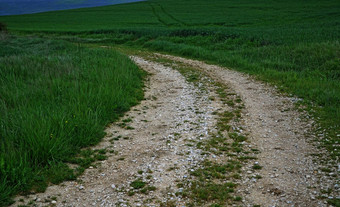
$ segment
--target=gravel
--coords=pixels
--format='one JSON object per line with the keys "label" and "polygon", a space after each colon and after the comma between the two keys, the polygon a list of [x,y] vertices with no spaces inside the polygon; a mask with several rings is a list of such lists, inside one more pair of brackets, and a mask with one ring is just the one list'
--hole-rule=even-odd
{"label": "gravel", "polygon": [[[186,206],[187,198],[176,196],[176,192],[183,192],[183,188],[177,186],[178,182],[190,180],[190,173],[199,167],[204,159],[221,159],[218,154],[206,155],[191,142],[209,139],[210,132],[216,132],[216,117],[212,113],[226,107],[217,100],[212,100],[208,98],[216,95],[213,89],[201,90],[202,85],[196,85],[187,82],[179,72],[170,67],[137,57],[131,57],[139,66],[151,74],[146,82],[145,99],[138,105],[132,108],[121,120],[129,118],[133,121],[126,124],[134,129],[123,128],[116,123],[111,125],[106,129],[107,135],[94,149],[101,149],[114,150],[115,153],[109,155],[107,160],[99,161],[84,172],[77,181],[70,181],[49,187],[46,192],[25,197],[19,196],[15,199],[33,200],[37,206],[47,206],[45,200],[55,197],[58,199],[49,202],[55,206],[158,206],[162,203],[172,202],[177,206]],[[335,181],[338,173],[332,172],[327,175],[319,169],[324,166],[315,161],[311,154],[317,152],[322,154],[326,153],[315,147],[311,141],[317,137],[312,133],[313,120],[300,118],[307,115],[294,109],[294,105],[299,99],[282,95],[276,92],[276,89],[238,72],[192,60],[166,55],[154,54],[158,57],[165,58],[195,67],[203,73],[207,73],[212,80],[223,83],[240,96],[245,106],[242,116],[241,126],[233,126],[243,133],[247,133],[250,141],[242,143],[249,148],[256,148],[260,151],[256,161],[250,162],[242,167],[242,178],[238,184],[237,191],[242,197],[241,206],[328,206],[326,199],[339,198],[339,183]],[[152,190],[142,193],[132,182],[144,182]],[[126,137],[119,140],[112,143],[112,139],[117,136]],[[253,170],[253,164],[262,166],[261,170]],[[17,202],[13,206],[21,204]]]}

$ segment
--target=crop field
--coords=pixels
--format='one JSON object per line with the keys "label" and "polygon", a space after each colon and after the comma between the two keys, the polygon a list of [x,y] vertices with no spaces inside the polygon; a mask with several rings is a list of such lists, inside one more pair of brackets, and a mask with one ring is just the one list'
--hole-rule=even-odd
{"label": "crop field", "polygon": [[102,6],[118,4],[134,2],[138,2],[140,0],[99,0],[95,1],[87,0],[35,0],[31,1],[23,0],[2,0],[0,3],[0,16],[7,15],[29,14],[50,11],[64,10],[68,9],[85,8]]}
{"label": "crop field", "polygon": [[[336,0],[308,1],[216,0],[209,1],[201,0],[148,0],[150,1],[101,7],[40,13],[36,14],[12,16],[0,16],[0,21],[6,24],[9,31],[17,36],[0,40],[0,102],[1,121],[0,136],[0,174],[0,196],[0,204],[19,191],[32,187],[31,175],[36,175],[45,182],[46,178],[37,169],[43,167],[47,171],[81,148],[96,143],[102,135],[103,127],[142,98],[141,85],[142,74],[127,58],[117,53],[103,49],[93,49],[82,45],[104,45],[162,52],[202,60],[254,75],[258,78],[276,86],[283,92],[302,98],[309,111],[318,121],[320,133],[325,133],[327,139],[321,141],[333,159],[339,158],[340,105],[340,2]],[[49,90],[48,96],[44,95],[44,90]],[[37,39],[29,36],[37,36],[42,37]],[[107,70],[110,66],[116,70]],[[81,125],[94,128],[82,128]],[[68,147],[60,147],[66,143]],[[114,93],[108,93],[113,89]]]}

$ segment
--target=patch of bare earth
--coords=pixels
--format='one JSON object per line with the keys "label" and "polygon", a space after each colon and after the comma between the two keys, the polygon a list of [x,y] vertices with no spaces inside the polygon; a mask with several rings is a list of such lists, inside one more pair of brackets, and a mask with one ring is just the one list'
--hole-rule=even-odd
{"label": "patch of bare earth", "polygon": [[[296,99],[280,95],[271,87],[254,80],[243,74],[201,62],[172,56],[156,54],[151,59],[165,58],[172,61],[174,65],[163,64],[137,57],[132,57],[136,64],[151,74],[146,82],[145,99],[122,118],[121,122],[113,124],[107,128],[107,135],[95,149],[105,149],[111,152],[107,160],[100,161],[85,171],[78,181],[72,181],[49,187],[46,192],[25,197],[17,197],[38,206],[190,206],[209,206],[214,203],[218,206],[327,206],[325,199],[319,198],[321,189],[335,189],[324,197],[340,195],[334,187],[334,181],[322,173],[319,166],[310,155],[318,150],[309,142],[311,138],[307,136],[312,128],[312,120],[304,120],[300,118],[301,114],[294,109]],[[198,174],[207,160],[220,165],[229,161],[234,163],[243,155],[256,156],[256,160],[240,162],[242,166],[236,172],[241,175],[236,180],[217,167],[217,174],[212,174],[211,181],[205,177],[204,182],[212,183],[216,181],[220,186],[227,181],[236,183],[235,191],[230,187],[230,194],[225,194],[229,201],[214,200],[214,196],[206,197],[193,194],[190,190]],[[231,120],[229,132],[220,130],[218,124],[221,118],[218,114],[234,113],[232,107],[224,102],[218,95],[216,83],[222,84],[233,96],[242,98],[241,116],[237,116],[236,122]],[[233,151],[231,142],[224,145],[213,143],[207,144],[213,137],[217,140],[225,136],[230,141],[232,134],[247,135],[248,139],[239,143],[243,150]],[[184,76],[175,69],[180,64],[197,69],[203,78],[194,83],[188,82]],[[218,183],[214,175],[220,176]],[[19,200],[14,206],[22,204]],[[254,168],[254,163],[259,169]]]}

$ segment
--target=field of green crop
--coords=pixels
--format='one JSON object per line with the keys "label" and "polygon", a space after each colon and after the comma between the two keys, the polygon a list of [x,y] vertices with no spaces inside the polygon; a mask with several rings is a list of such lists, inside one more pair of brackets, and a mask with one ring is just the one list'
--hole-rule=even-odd
{"label": "field of green crop", "polygon": [[[283,91],[303,99],[320,126],[319,131],[327,136],[324,140],[320,140],[324,146],[335,160],[339,158],[340,102],[340,2],[336,0],[317,1],[275,0],[214,0],[210,1],[200,0],[150,0],[148,1],[121,5],[43,13],[38,14],[0,17],[0,22],[5,22],[12,33],[23,36],[30,35],[53,39],[60,39],[78,44],[89,43],[143,49],[168,53],[203,60],[254,75],[260,79],[276,85]],[[10,42],[2,43],[1,53],[2,57],[0,62],[1,66],[11,60],[11,64],[23,65],[30,64],[48,65],[52,61],[57,61],[59,54],[48,60],[42,58],[37,63],[30,63],[26,51],[17,52],[25,42]],[[75,61],[82,61],[85,68],[92,60],[85,55],[75,56],[80,48],[72,48],[74,58],[68,59],[66,55],[61,57],[70,60],[64,64],[71,64]],[[18,126],[14,125],[7,128],[9,134],[13,134],[7,140],[18,140]],[[10,114],[4,104],[0,103],[1,118],[5,114]],[[35,90],[27,89],[26,93],[31,93],[28,98],[35,100]],[[40,111],[43,105],[38,105],[39,110],[29,109],[41,116],[46,114]],[[25,119],[18,116],[11,116],[7,118],[18,122]],[[24,96],[12,92],[7,98],[12,99]],[[26,54],[19,57],[7,55],[11,51],[15,54]],[[41,47],[47,42],[36,44],[31,44],[32,47]],[[94,51],[82,47],[84,53]],[[43,132],[33,132],[37,138]],[[0,92],[2,98],[6,93],[7,89]],[[106,60],[98,54],[101,63]],[[67,97],[65,104],[74,99]],[[10,77],[14,78],[16,74],[14,70]],[[61,120],[68,120],[69,114]],[[38,48],[30,48],[36,52]],[[20,66],[15,67],[21,71]],[[102,67],[98,64],[98,70]],[[107,54],[106,50],[101,53]],[[27,74],[30,78],[34,76]],[[21,188],[24,184],[15,189]],[[15,142],[20,145],[20,141]]]}

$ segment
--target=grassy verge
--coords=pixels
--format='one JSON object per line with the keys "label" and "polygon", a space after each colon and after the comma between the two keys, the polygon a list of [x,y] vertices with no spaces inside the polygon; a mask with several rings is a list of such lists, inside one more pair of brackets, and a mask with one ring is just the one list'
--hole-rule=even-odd
{"label": "grassy verge", "polygon": [[[106,125],[115,120],[143,97],[142,84],[143,73],[126,57],[112,50],[101,48],[87,48],[80,45],[75,45],[65,42],[34,38],[17,38],[4,35],[0,43],[0,164],[0,206],[9,204],[11,196],[20,192],[43,191],[49,182],[57,183],[67,179],[74,179],[77,172],[68,168],[65,162],[74,162],[71,158],[80,152],[81,148],[96,144],[104,135],[103,131]],[[96,157],[104,157],[97,153]]]}

